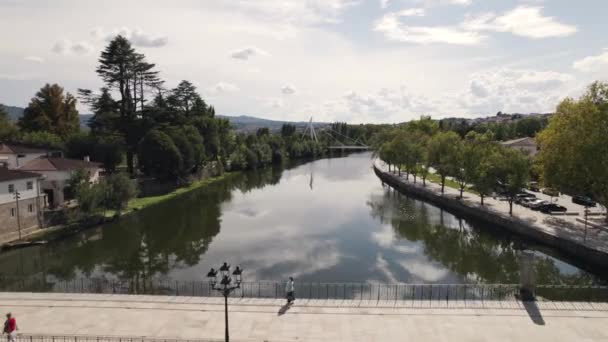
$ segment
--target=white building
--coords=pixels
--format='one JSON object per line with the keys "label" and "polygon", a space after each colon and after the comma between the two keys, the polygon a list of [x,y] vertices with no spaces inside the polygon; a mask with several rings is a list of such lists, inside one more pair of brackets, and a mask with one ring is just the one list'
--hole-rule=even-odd
{"label": "white building", "polygon": [[4,164],[8,166],[9,169],[16,169],[24,165],[31,160],[35,159],[52,154],[52,151],[44,149],[28,147],[23,145],[12,144],[8,144],[2,143],[0,146],[0,164]]}
{"label": "white building", "polygon": [[0,239],[4,240],[18,237],[20,232],[26,233],[25,231],[40,227],[42,219],[42,211],[46,204],[45,198],[40,189],[40,175],[36,173],[28,172],[17,170],[11,170],[5,167],[0,167]]}
{"label": "white building", "polygon": [[50,206],[55,207],[61,205],[65,202],[65,190],[68,181],[76,171],[83,169],[87,172],[91,183],[96,183],[99,179],[101,168],[101,163],[91,162],[87,160],[80,160],[63,158],[47,157],[41,157],[30,161],[18,169],[20,170],[37,173],[43,176],[41,187],[42,191],[46,194]]}

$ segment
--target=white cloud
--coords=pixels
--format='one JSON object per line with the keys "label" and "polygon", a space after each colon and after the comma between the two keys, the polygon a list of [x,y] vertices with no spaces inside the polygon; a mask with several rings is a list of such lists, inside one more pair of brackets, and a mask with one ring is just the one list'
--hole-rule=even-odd
{"label": "white cloud", "polygon": [[408,9],[404,9],[397,12],[396,13],[397,16],[404,17],[419,16],[417,17],[425,16],[426,13],[424,8],[410,8]]}
{"label": "white cloud", "polygon": [[549,112],[554,110],[558,100],[568,94],[568,86],[574,78],[570,75],[553,71],[542,71],[518,69],[500,69],[475,73],[471,76],[469,92],[459,96],[457,101],[463,110],[473,115],[490,114],[498,111],[527,113],[532,112]]}
{"label": "white cloud", "polygon": [[465,45],[472,45],[480,43],[485,37],[477,32],[467,30],[454,26],[409,26],[404,24],[401,20],[402,15],[399,12],[387,14],[377,21],[374,28],[375,31],[383,33],[387,39],[395,41],[423,44],[436,43],[443,43]]}
{"label": "white cloud", "polygon": [[92,45],[85,41],[76,42],[72,42],[72,41],[68,39],[64,39],[59,41],[53,46],[52,51],[59,54],[86,54],[90,53],[93,49]]}
{"label": "white cloud", "polygon": [[341,21],[341,14],[345,9],[360,3],[360,0],[258,0],[254,1],[248,0],[223,0],[218,2],[239,11],[243,11],[250,15],[260,15],[268,18],[274,21],[285,23],[307,25],[329,23],[337,23]]}
{"label": "white cloud", "polygon": [[405,24],[401,18],[414,15],[421,16],[425,14],[423,9],[415,9],[389,13],[384,16],[376,22],[374,30],[383,33],[388,40],[421,44],[436,43],[443,43],[463,45],[473,45],[481,43],[487,37],[486,32],[508,32],[516,35],[534,39],[569,36],[577,32],[577,27],[560,23],[554,18],[541,15],[542,7],[519,6],[501,16],[497,16],[491,12],[468,18],[458,25],[446,26],[413,26]]}
{"label": "white cloud", "polygon": [[380,6],[382,9],[386,9],[390,4],[390,0],[380,0]]}
{"label": "white cloud", "polygon": [[507,32],[517,35],[529,38],[536,39],[552,37],[562,37],[569,36],[577,32],[577,27],[558,22],[556,18],[552,17],[543,16],[541,12],[543,7],[519,6],[501,16],[496,16],[491,13],[478,16],[467,19],[462,25],[465,29],[473,31],[484,31]]}
{"label": "white cloud", "polygon": [[231,83],[221,81],[216,84],[207,90],[212,93],[227,93],[236,92],[240,90],[239,87]]}
{"label": "white cloud", "polygon": [[269,54],[263,50],[256,47],[246,47],[244,48],[238,49],[234,51],[231,53],[231,57],[235,59],[239,59],[244,61],[249,59],[250,57],[259,56],[268,56]]}
{"label": "white cloud", "polygon": [[584,72],[593,72],[605,69],[608,69],[608,49],[605,49],[601,54],[593,56],[589,56],[576,61],[572,64],[574,69]]}
{"label": "white cloud", "polygon": [[472,80],[470,87],[471,93],[477,97],[486,98],[489,94],[489,92],[482,84],[476,80]]}
{"label": "white cloud", "polygon": [[290,85],[287,85],[281,88],[281,92],[286,95],[290,95],[295,94],[297,90],[296,89],[294,86]]}
{"label": "white cloud", "polygon": [[45,60],[41,57],[37,56],[25,56],[24,59],[25,61],[39,63],[43,63],[44,61]]}
{"label": "white cloud", "polygon": [[121,35],[129,40],[133,46],[142,47],[161,47],[167,45],[169,40],[167,36],[157,36],[149,34],[140,29],[133,29],[126,27],[121,28],[113,30],[107,34],[103,28],[97,28],[93,30],[92,34],[98,38],[100,38],[106,41],[110,41],[116,37],[117,35]]}

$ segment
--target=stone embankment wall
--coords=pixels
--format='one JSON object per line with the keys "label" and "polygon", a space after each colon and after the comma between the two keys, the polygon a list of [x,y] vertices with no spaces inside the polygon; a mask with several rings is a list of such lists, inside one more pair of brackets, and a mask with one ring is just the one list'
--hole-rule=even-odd
{"label": "stone embankment wall", "polygon": [[444,196],[422,186],[404,182],[395,175],[382,171],[375,164],[373,167],[376,174],[382,181],[401,192],[434,204],[444,209],[463,216],[482,221],[495,226],[526,237],[545,245],[552,247],[576,259],[597,267],[608,267],[608,253],[585,245],[567,237],[559,235],[559,232],[550,232],[534,223],[511,216],[507,214],[502,214],[484,207],[479,204],[466,203],[452,196]]}

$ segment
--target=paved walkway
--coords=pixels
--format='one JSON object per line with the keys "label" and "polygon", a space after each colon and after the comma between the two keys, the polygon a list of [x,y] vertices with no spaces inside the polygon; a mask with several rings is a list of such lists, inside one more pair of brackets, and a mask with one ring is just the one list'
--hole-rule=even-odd
{"label": "paved walkway", "polygon": [[[411,307],[403,303],[369,303],[342,301],[298,301],[289,311],[282,307],[282,300],[237,300],[230,306],[231,340],[236,341],[366,341],[568,341],[608,341],[608,304],[568,303],[564,304],[548,303],[524,305],[518,302],[499,302],[469,303],[469,307],[458,308],[425,306]],[[224,328],[223,304],[219,298],[70,294],[0,293],[0,310],[10,311],[16,316],[22,333],[31,334],[139,336],[165,338],[223,338]]]}
{"label": "paved walkway", "polygon": [[[585,229],[584,224],[576,221],[576,216],[551,216],[513,203],[513,217],[526,221],[545,231],[548,234],[562,238],[568,239],[606,253],[608,253],[608,231],[592,227],[587,227],[587,236],[585,236]],[[508,201],[504,201],[497,198],[485,197],[483,209],[492,211],[498,215],[510,218]],[[480,196],[466,191],[463,195],[463,202],[470,206],[480,207]],[[441,196],[441,185],[427,181],[426,189],[433,191],[437,194]],[[460,191],[446,186],[443,195],[455,198],[459,197]],[[388,167],[384,162],[376,160],[375,164],[381,170],[388,172]],[[571,210],[578,205],[570,203],[566,200],[562,199],[559,204],[567,206]],[[403,171],[400,179],[413,185],[413,177],[408,181]],[[551,198],[545,194],[536,193],[538,198],[549,200]],[[418,177],[417,185],[422,186],[422,180]],[[397,176],[396,170],[392,175]]]}

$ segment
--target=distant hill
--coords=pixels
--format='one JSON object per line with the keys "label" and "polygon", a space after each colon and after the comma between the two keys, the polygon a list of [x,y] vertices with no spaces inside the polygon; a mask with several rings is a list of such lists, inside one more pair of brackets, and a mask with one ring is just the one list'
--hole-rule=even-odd
{"label": "distant hill", "polygon": [[[255,132],[257,129],[266,127],[273,131],[279,131],[284,124],[290,124],[295,125],[299,129],[305,128],[308,123],[307,121],[300,121],[296,122],[288,121],[282,121],[272,120],[266,119],[243,115],[239,116],[234,116],[218,115],[218,117],[223,118],[229,120],[234,129],[239,132]],[[330,125],[327,123],[314,122],[316,128]]]}
{"label": "distant hill", "polygon": [[[257,129],[267,127],[272,131],[279,131],[282,125],[286,123],[293,124],[300,129],[305,127],[309,122],[303,122],[278,121],[266,119],[243,115],[239,116],[230,116],[218,115],[218,117],[229,120],[234,129],[240,132],[255,132]],[[20,107],[4,105],[10,117],[13,121],[17,121],[23,114],[24,108]],[[81,128],[86,130],[89,129],[88,123],[93,114],[80,114],[80,124]],[[315,122],[316,127],[329,125],[328,124]]]}

